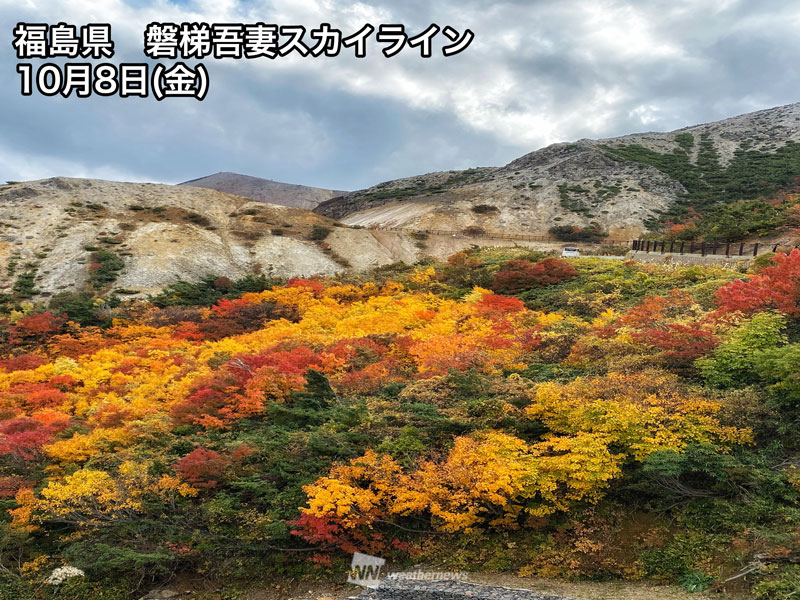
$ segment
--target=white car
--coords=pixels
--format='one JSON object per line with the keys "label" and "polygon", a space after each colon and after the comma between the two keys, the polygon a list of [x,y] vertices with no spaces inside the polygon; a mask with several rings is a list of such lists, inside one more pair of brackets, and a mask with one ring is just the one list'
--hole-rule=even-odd
{"label": "white car", "polygon": [[580,253],[579,248],[567,246],[563,248],[561,256],[566,258],[575,257],[580,257]]}

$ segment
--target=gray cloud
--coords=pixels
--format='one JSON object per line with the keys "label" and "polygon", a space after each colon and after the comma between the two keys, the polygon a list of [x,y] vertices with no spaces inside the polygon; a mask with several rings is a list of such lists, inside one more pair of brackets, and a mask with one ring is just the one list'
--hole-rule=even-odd
{"label": "gray cloud", "polygon": [[[352,3],[341,0],[228,0],[222,1],[112,0],[99,7],[89,0],[27,2],[0,0],[0,31],[7,41],[0,52],[0,179],[22,179],[62,175],[176,182],[224,169],[296,183],[346,189],[363,187],[387,179],[429,171],[502,164],[545,144],[587,137],[606,137],[644,130],[667,130],[798,100],[799,6],[780,1],[714,0],[628,1],[598,0],[383,2]],[[473,45],[458,57],[423,60],[408,51],[393,59],[383,59],[373,39],[367,60],[349,57],[240,62],[206,61],[211,77],[211,92],[205,101],[93,98],[85,100],[20,96],[11,41],[13,25],[19,21],[65,22],[107,21],[113,25],[118,61],[142,61],[141,32],[150,20],[262,21],[314,26],[325,20],[348,31],[365,22],[405,23],[410,31],[421,30],[432,22],[475,31]]]}

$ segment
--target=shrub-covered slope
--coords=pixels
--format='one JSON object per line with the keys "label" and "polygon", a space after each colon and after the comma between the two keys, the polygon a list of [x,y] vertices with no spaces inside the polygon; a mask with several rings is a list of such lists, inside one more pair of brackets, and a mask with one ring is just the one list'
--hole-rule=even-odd
{"label": "shrub-covered slope", "polygon": [[[365,275],[281,281],[219,277],[175,285],[149,300],[104,305],[85,296],[61,297],[49,306],[6,306],[0,329],[0,597],[136,598],[136,587],[180,573],[242,584],[264,576],[316,574],[338,580],[355,549],[407,563],[431,562],[453,569],[509,570],[528,576],[605,579],[652,579],[694,589],[750,590],[757,598],[789,598],[797,586],[800,531],[798,456],[800,329],[800,252],[760,260],[755,272],[741,273],[717,267],[669,267],[588,259],[565,261],[517,249],[460,252],[445,263],[390,266]],[[59,587],[44,582],[62,564],[85,571]]]}

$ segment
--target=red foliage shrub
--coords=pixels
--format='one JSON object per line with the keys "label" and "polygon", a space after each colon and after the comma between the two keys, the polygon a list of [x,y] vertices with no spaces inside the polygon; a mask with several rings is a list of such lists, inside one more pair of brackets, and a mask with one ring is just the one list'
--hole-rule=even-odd
{"label": "red foliage shrub", "polygon": [[256,330],[262,327],[266,321],[284,318],[293,321],[298,319],[297,311],[291,307],[272,302],[267,302],[252,304],[243,299],[221,299],[211,308],[213,317],[199,322],[190,331],[201,335],[204,340],[215,340]]}
{"label": "red foliage shrub", "polygon": [[341,389],[350,393],[361,394],[371,394],[391,383],[405,381],[409,375],[409,369],[404,367],[400,360],[393,356],[387,356],[381,360],[370,364],[360,369],[344,373],[336,379],[336,383]]}
{"label": "red foliage shrub", "polygon": [[27,417],[0,421],[0,455],[6,455],[23,460],[32,460],[38,456],[42,446],[51,442],[57,430],[57,426],[44,424]]}
{"label": "red foliage shrub", "polygon": [[171,408],[170,415],[179,424],[196,424],[207,421],[206,417],[211,417],[221,422],[226,422],[244,415],[239,411],[238,402],[243,381],[230,372],[223,372],[216,376],[201,378],[196,384],[194,389],[183,402],[176,404]]}
{"label": "red foliage shrub", "polygon": [[638,342],[642,342],[664,350],[663,356],[669,366],[689,367],[696,359],[708,354],[717,344],[717,339],[712,333],[696,325],[673,324],[668,324],[666,330],[656,329],[648,329],[632,335],[633,339]]}
{"label": "red foliage shrub", "polygon": [[772,259],[776,265],[764,268],[759,274],[750,277],[747,281],[737,280],[720,287],[716,294],[716,302],[718,306],[718,314],[741,313],[748,315],[769,309],[773,309],[793,317],[800,317],[800,250],[794,249],[788,254],[776,254]]}
{"label": "red foliage shrub", "polygon": [[287,287],[300,287],[305,288],[312,292],[317,297],[321,295],[324,290],[324,285],[321,281],[301,278],[293,278],[288,280]]}
{"label": "red foliage shrub", "polygon": [[8,341],[17,344],[25,342],[40,341],[59,332],[68,319],[65,315],[55,315],[49,311],[45,312],[27,315],[21,318],[13,325],[8,330]]}
{"label": "red foliage shrub", "polygon": [[256,355],[241,355],[233,357],[219,373],[197,379],[187,398],[171,407],[170,415],[178,424],[198,424],[208,427],[225,427],[231,422],[258,414],[263,410],[264,390],[254,390],[249,382],[260,373],[260,384],[265,383],[264,370],[269,371],[265,378],[278,387],[287,386],[291,389],[301,389],[304,382],[304,375],[309,368],[323,369],[324,365],[322,358],[307,347],[302,346],[286,351],[270,351]]}
{"label": "red foliage shrub", "polygon": [[228,364],[228,368],[234,371],[246,380],[258,369],[265,366],[272,367],[279,373],[290,375],[303,375],[309,368],[324,370],[323,360],[316,352],[305,346],[299,346],[290,350],[271,350],[260,354],[247,356],[241,355],[236,357]]}
{"label": "red foliage shrub", "polygon": [[211,318],[197,323],[195,331],[202,335],[204,339],[212,341],[257,330],[263,327],[266,321],[284,318],[293,322],[299,318],[294,308],[271,302],[255,304],[249,304],[239,300],[230,300],[222,299],[211,310],[218,318]]}
{"label": "red foliage shrub", "polygon": [[130,409],[113,405],[104,405],[91,417],[91,421],[101,427],[116,427],[124,425],[128,420],[133,412]]}
{"label": "red foliage shrub", "polygon": [[358,528],[345,528],[335,516],[324,518],[303,513],[297,520],[286,522],[295,528],[290,533],[300,537],[308,543],[325,547],[335,547],[346,553],[363,552],[374,554],[384,554],[389,552],[391,542],[387,540],[383,534],[372,528],[366,529],[366,533]]}
{"label": "red foliage shrub", "polygon": [[380,344],[374,340],[366,337],[361,338],[353,338],[341,340],[334,345],[329,347],[327,351],[334,355],[338,359],[344,361],[348,370],[359,370],[380,360],[384,357],[389,350],[387,346]]}
{"label": "red foliage shrub", "polygon": [[358,548],[349,538],[347,531],[341,524],[332,519],[319,517],[303,513],[299,518],[287,523],[297,529],[291,530],[291,534],[300,537],[310,544],[317,544],[325,546],[335,546],[348,553],[358,552]]}
{"label": "red foliage shrub", "polygon": [[179,476],[194,487],[201,488],[214,488],[222,478],[225,470],[230,464],[230,459],[214,451],[205,448],[201,446],[177,462],[174,466]]}
{"label": "red foliage shrub", "polygon": [[685,313],[688,308],[696,301],[686,290],[672,289],[667,296],[652,296],[644,298],[640,303],[625,312],[619,319],[617,325],[636,328],[657,327],[665,320]]}
{"label": "red foliage shrub", "polygon": [[491,287],[495,292],[510,294],[515,294],[535,287],[551,285],[572,279],[578,275],[578,271],[571,265],[565,261],[557,258],[548,258],[536,263],[525,260],[510,260],[503,264],[493,278]]}
{"label": "red foliage shrub", "polygon": [[54,407],[59,405],[66,401],[67,397],[62,390],[51,386],[49,383],[20,383],[12,385],[8,390],[0,392],[0,407],[9,407],[34,411],[50,407]]}
{"label": "red foliage shrub", "polygon": [[0,368],[3,368],[10,372],[12,371],[31,370],[49,362],[47,360],[37,355],[31,354],[21,354],[21,355],[11,358],[0,360]]}
{"label": "red foliage shrub", "polygon": [[74,388],[78,383],[76,379],[71,375],[67,374],[63,374],[59,375],[55,375],[51,377],[49,383],[54,387],[62,391],[67,391]]}
{"label": "red foliage shrub", "polygon": [[5,498],[7,499],[14,498],[19,490],[25,488],[34,488],[34,482],[15,475],[0,477],[0,498]]}
{"label": "red foliage shrub", "polygon": [[67,334],[56,335],[47,340],[51,347],[58,350],[59,355],[76,359],[81,356],[87,354],[91,354],[105,347],[112,346],[115,342],[113,337],[103,337],[101,333],[94,328],[87,328],[78,332]]}
{"label": "red foliage shrub", "polygon": [[231,459],[237,462],[241,461],[257,452],[257,449],[250,446],[246,444],[239,444],[231,453]]}
{"label": "red foliage shrub", "polygon": [[507,314],[517,313],[525,308],[524,303],[516,298],[495,294],[485,294],[478,303],[480,312],[491,317],[501,317]]}

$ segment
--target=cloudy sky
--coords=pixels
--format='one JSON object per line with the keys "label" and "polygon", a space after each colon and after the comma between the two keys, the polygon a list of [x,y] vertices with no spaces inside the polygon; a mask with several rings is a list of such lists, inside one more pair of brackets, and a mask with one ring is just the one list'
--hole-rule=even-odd
{"label": "cloudy sky", "polygon": [[[0,0],[0,29],[5,40],[0,51],[0,180],[36,179],[55,175],[175,183],[219,171],[233,171],[287,182],[339,189],[358,189],[381,181],[431,171],[501,164],[550,143],[588,137],[607,137],[645,130],[667,130],[800,100],[800,4],[791,1],[751,0],[530,0],[524,1],[416,0],[364,2],[319,0]],[[350,48],[335,58],[290,57],[247,61],[203,60],[210,74],[210,91],[204,102],[188,99],[53,98],[21,95],[12,31],[18,22],[110,23],[117,50],[113,62],[143,62],[142,35],[148,22],[262,22],[315,27],[324,21],[351,34],[364,24],[401,23],[413,34],[433,24],[475,31],[475,40],[462,54],[442,57],[443,34],[434,39],[434,58],[421,60],[418,49],[407,49],[394,58],[384,58],[373,34],[366,59],[355,59]]]}

